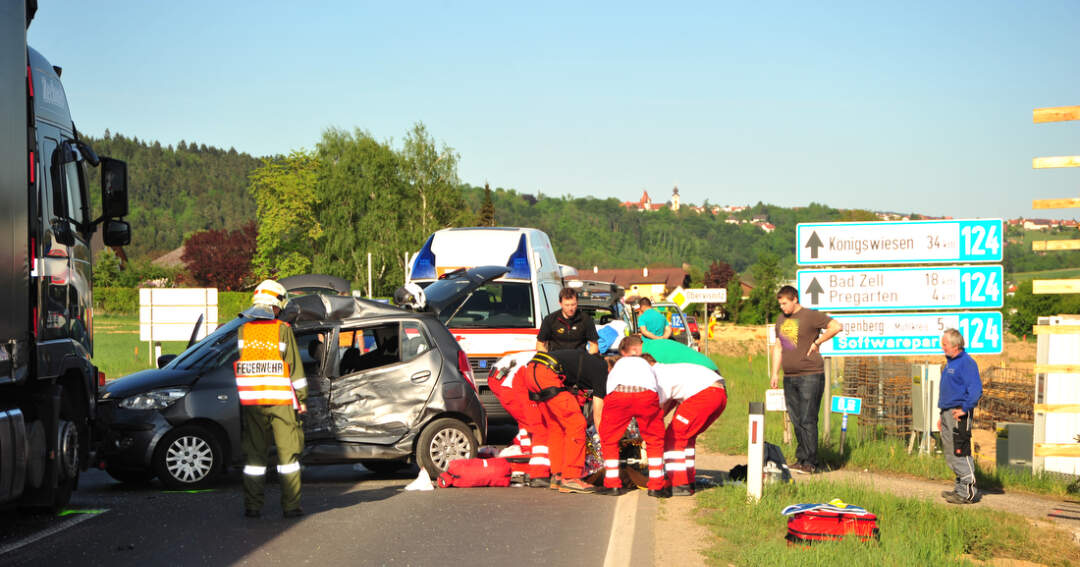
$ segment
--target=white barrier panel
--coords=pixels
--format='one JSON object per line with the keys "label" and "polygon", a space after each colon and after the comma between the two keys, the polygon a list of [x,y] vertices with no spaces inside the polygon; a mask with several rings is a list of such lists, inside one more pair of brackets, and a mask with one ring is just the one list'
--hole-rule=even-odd
{"label": "white barrier panel", "polygon": [[218,294],[216,288],[140,288],[140,341],[156,342],[161,341],[189,341],[194,325],[202,314],[204,322],[200,327],[197,339],[203,338],[217,328],[218,320]]}

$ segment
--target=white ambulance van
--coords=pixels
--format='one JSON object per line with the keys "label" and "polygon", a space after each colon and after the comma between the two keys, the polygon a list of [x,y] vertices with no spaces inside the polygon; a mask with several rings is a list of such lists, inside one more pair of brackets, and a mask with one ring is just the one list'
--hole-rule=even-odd
{"label": "white ambulance van", "polygon": [[505,354],[533,350],[540,324],[546,315],[559,309],[558,295],[563,286],[563,277],[573,269],[557,263],[548,235],[538,229],[503,227],[444,228],[432,234],[410,261],[405,281],[425,287],[442,275],[457,269],[488,265],[508,266],[510,270],[506,275],[485,285],[473,293],[449,320],[445,323],[469,358],[489,420],[509,417],[487,386],[487,376],[494,363]]}

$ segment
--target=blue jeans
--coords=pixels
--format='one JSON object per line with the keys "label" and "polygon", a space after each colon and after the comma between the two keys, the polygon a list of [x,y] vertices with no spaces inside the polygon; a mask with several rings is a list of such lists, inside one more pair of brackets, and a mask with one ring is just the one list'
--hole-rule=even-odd
{"label": "blue jeans", "polygon": [[815,467],[819,466],[817,454],[818,444],[818,416],[824,389],[825,373],[787,377],[786,375],[783,380],[786,408],[793,426],[797,442],[796,457],[797,462],[809,464]]}

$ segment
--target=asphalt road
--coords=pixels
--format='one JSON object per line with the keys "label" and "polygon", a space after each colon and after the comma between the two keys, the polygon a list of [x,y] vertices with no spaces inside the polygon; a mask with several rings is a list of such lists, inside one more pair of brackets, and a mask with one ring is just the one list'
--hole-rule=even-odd
{"label": "asphalt road", "polygon": [[[518,488],[438,489],[432,492],[407,492],[402,489],[416,476],[415,468],[398,475],[377,475],[357,465],[307,467],[303,472],[303,519],[282,519],[277,484],[269,483],[263,519],[244,519],[239,474],[234,473],[210,491],[194,493],[167,492],[156,482],[138,488],[118,483],[101,470],[85,473],[68,509],[80,512],[57,517],[6,513],[0,523],[0,565],[223,565],[227,564],[472,565],[604,565],[617,497],[557,493],[546,489]],[[653,499],[638,499],[637,537],[632,546],[634,564],[651,564]]]}

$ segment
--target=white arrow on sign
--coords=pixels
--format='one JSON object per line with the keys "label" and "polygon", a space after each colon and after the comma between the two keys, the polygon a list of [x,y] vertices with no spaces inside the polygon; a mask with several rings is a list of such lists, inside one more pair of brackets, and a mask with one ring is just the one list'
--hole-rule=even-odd
{"label": "white arrow on sign", "polygon": [[802,265],[838,265],[871,264],[1002,262],[1004,228],[1003,219],[973,219],[965,220],[905,221],[895,222],[800,223],[797,227],[797,264]]}
{"label": "white arrow on sign", "polygon": [[871,310],[969,309],[983,309],[1000,308],[1003,302],[1003,273],[1001,265],[991,266],[963,266],[912,268],[835,269],[801,270],[797,271],[797,283],[802,305],[818,309],[840,311]]}

